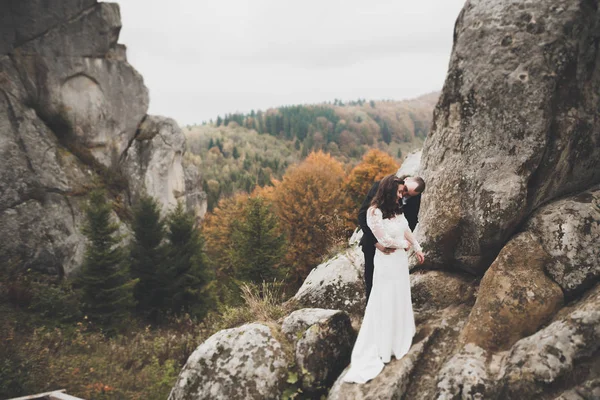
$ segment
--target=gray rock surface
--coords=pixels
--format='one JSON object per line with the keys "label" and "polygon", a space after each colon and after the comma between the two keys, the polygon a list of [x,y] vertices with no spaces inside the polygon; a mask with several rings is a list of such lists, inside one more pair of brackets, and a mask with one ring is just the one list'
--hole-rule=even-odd
{"label": "gray rock surface", "polygon": [[464,276],[443,271],[419,271],[410,275],[411,287],[411,294],[414,310],[431,310],[438,311],[452,305],[456,305],[470,302],[474,300],[475,289],[473,279]]}
{"label": "gray rock surface", "polygon": [[490,394],[490,378],[488,374],[486,359],[487,355],[486,351],[473,344],[468,344],[459,351],[453,355],[441,369],[437,386],[438,390],[435,399],[442,400],[467,399],[481,399],[488,398]]}
{"label": "gray rock surface", "polygon": [[454,44],[445,85],[434,113],[433,125],[424,146],[420,169],[428,187],[422,203],[419,236],[424,238],[427,262],[440,267],[461,269],[481,275],[530,212],[542,204],[559,196],[584,190],[600,181],[600,121],[597,117],[600,92],[599,54],[594,43],[599,39],[598,4],[592,1],[575,2],[566,0],[547,1],[469,0],[465,5],[456,23]]}
{"label": "gray rock surface", "polygon": [[354,316],[362,316],[365,304],[364,281],[363,277],[364,259],[362,252],[358,246],[354,246],[344,252],[314,268],[310,273],[294,297],[303,307],[336,309],[345,311]]}
{"label": "gray rock surface", "polygon": [[333,400],[354,400],[363,399],[367,400],[388,399],[400,399],[405,394],[409,381],[411,375],[420,358],[426,350],[431,334],[417,343],[413,344],[411,348],[407,354],[399,360],[394,358],[386,365],[381,373],[372,380],[364,384],[348,383],[342,381],[344,374],[343,372],[336,381],[328,394],[328,399]]}
{"label": "gray rock surface", "polygon": [[287,376],[287,362],[280,343],[275,339],[267,326],[254,323],[216,333],[199,346],[188,359],[178,378],[176,383],[169,396],[169,400],[218,399],[280,399]]}
{"label": "gray rock surface", "polygon": [[[354,331],[348,314],[342,311],[335,310],[333,314],[322,318],[309,326],[298,339],[295,348],[296,364],[301,375],[303,391],[307,393],[318,391],[322,388],[326,388],[330,386],[349,363],[352,349],[355,341],[356,335]],[[317,315],[305,315],[304,323],[308,323],[316,319]],[[324,313],[320,310],[316,312],[323,317]]]}
{"label": "gray rock surface", "polygon": [[527,223],[525,228],[535,234],[539,239],[545,251],[552,257],[552,261],[546,265],[546,270],[553,280],[558,283],[568,296],[578,295],[585,289],[600,279],[600,186],[561,200],[553,202],[537,210]]}
{"label": "gray rock surface", "polygon": [[302,308],[304,309],[297,310],[285,317],[282,324],[282,331],[290,341],[295,343],[309,327],[315,324],[328,319],[340,312],[340,310],[313,308]]}
{"label": "gray rock surface", "polygon": [[420,172],[419,169],[421,161],[422,154],[422,150],[418,150],[413,152],[412,152],[406,156],[396,174],[399,177],[405,175],[414,176],[418,176]]}
{"label": "gray rock surface", "polygon": [[482,348],[489,351],[507,350],[518,340],[536,332],[538,328],[550,320],[555,313],[562,307],[564,296],[559,286],[544,273],[544,266],[551,262],[551,258],[544,250],[531,233],[525,232],[514,237],[501,251],[497,258],[486,272],[480,284],[478,296],[469,316],[467,323],[461,335],[463,343],[473,343]]}
{"label": "gray rock surface", "polygon": [[[501,387],[498,398],[511,399],[536,398],[555,383],[565,379],[572,373],[577,366],[594,355],[600,347],[600,285],[596,285],[584,298],[570,309],[566,315],[560,317],[545,328],[526,338],[522,339],[513,346],[500,376]],[[579,375],[585,377],[586,371],[579,371]]]}
{"label": "gray rock surface", "polygon": [[54,27],[62,23],[75,17],[96,4],[98,0],[30,0],[26,1],[18,0],[5,0],[0,3],[0,25],[2,28],[0,31],[0,54],[6,54],[14,48],[19,46],[35,38]]}
{"label": "gray rock surface", "polygon": [[178,200],[185,201],[185,183],[182,157],[185,150],[185,137],[177,124],[173,119],[155,116],[147,116],[139,127],[137,135],[128,150],[122,163],[122,168],[131,181],[130,187],[134,203],[141,194],[146,193],[159,201],[165,213],[176,205]]}

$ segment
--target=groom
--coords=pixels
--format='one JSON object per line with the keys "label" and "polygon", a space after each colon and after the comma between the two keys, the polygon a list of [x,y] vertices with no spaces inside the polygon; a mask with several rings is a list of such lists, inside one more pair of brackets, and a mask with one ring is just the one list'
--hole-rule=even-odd
{"label": "groom", "polygon": [[[363,233],[360,243],[365,259],[365,275],[366,297],[368,302],[373,282],[374,259],[376,248],[388,255],[397,249],[387,248],[378,243],[366,221],[366,213],[379,187],[379,181],[373,184],[361,206],[358,216],[358,220]],[[404,215],[412,232],[417,224],[421,198],[421,194],[425,188],[425,181],[420,177],[412,177],[404,175],[399,177],[405,181],[402,198]]]}

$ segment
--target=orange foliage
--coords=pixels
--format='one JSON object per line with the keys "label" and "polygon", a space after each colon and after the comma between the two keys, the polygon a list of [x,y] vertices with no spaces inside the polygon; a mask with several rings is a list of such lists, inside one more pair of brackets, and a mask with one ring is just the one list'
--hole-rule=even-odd
{"label": "orange foliage", "polygon": [[319,151],[311,154],[300,164],[287,170],[281,182],[275,182],[275,189],[273,198],[276,210],[281,222],[282,226],[287,232],[289,246],[287,256],[288,264],[293,266],[294,276],[297,284],[302,282],[312,268],[318,264],[338,237],[344,234],[344,225],[336,223],[345,208],[346,198],[343,185],[345,173],[342,164],[329,155]]}
{"label": "orange foliage", "polygon": [[351,171],[345,184],[346,190],[352,201],[352,207],[354,210],[348,210],[356,216],[359,208],[372,185],[376,181],[380,180],[385,176],[396,172],[400,168],[394,159],[388,154],[382,151],[375,149],[370,149],[363,157],[360,163]]}
{"label": "orange foliage", "polygon": [[233,222],[242,216],[244,207],[249,196],[245,193],[239,193],[231,197],[222,199],[212,213],[208,213],[203,221],[202,228],[205,252],[209,259],[216,267],[215,275],[217,280],[227,277],[234,276],[234,271],[231,270],[232,266],[228,260],[228,256],[231,243],[231,235]]}

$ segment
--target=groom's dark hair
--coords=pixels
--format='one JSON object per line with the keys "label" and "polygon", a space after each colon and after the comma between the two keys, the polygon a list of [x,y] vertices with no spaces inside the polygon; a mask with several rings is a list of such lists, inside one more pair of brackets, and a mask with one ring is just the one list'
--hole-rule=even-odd
{"label": "groom's dark hair", "polygon": [[404,180],[400,179],[393,174],[383,178],[380,183],[376,194],[371,203],[371,205],[381,210],[384,219],[388,219],[403,213],[402,204],[398,200],[397,194],[399,185],[404,184]]}
{"label": "groom's dark hair", "polygon": [[420,193],[424,192],[426,185],[425,186],[425,182],[422,177],[417,176],[405,175],[404,175],[397,177],[402,180],[410,179],[416,182],[417,183],[417,187],[415,189],[416,192]]}

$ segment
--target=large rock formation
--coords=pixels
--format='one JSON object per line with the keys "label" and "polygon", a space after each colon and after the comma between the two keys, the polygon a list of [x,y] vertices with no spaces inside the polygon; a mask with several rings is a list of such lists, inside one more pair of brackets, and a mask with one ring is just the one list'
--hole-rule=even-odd
{"label": "large rock formation", "polygon": [[181,161],[185,146],[185,138],[174,121],[146,115],[149,101],[148,91],[141,76],[126,60],[124,46],[117,43],[121,24],[118,4],[99,3],[95,0],[36,0],[26,1],[8,0],[0,5],[0,146],[0,265],[8,261],[52,273],[67,274],[76,269],[83,256],[84,239],[80,231],[87,194],[95,187],[107,187],[119,215],[127,215],[127,210],[139,195],[146,191],[159,199],[165,210],[180,198],[192,209],[201,210],[203,198],[196,193],[193,200],[186,198],[185,176]]}
{"label": "large rock formation", "polygon": [[423,200],[420,222],[430,265],[446,268],[459,268],[479,274],[484,272],[510,237],[536,207],[559,196],[584,190],[600,180],[600,121],[597,117],[600,91],[599,53],[596,44],[600,36],[597,1],[543,1],[473,0],[466,3],[456,23],[454,46],[445,85],[434,114],[433,126],[424,146],[421,166],[428,188]]}

